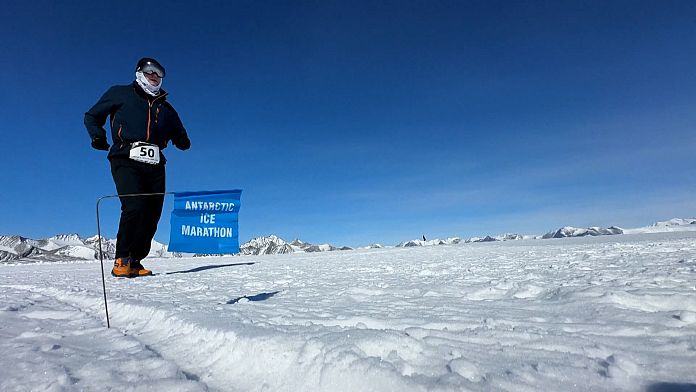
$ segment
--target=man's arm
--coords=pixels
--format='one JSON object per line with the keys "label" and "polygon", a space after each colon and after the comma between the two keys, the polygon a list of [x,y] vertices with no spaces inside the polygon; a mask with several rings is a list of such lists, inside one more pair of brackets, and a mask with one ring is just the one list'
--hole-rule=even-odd
{"label": "man's arm", "polygon": [[85,126],[95,148],[102,149],[95,146],[95,142],[102,147],[106,144],[108,150],[108,143],[106,143],[106,131],[104,128],[108,116],[113,113],[117,106],[117,103],[114,98],[115,95],[113,86],[105,93],[102,96],[96,104],[85,113],[84,120]]}
{"label": "man's arm", "polygon": [[178,115],[179,114],[175,114],[175,129],[172,135],[172,142],[178,149],[182,150],[186,150],[190,148],[191,144],[190,140],[188,137],[187,132],[182,123]]}

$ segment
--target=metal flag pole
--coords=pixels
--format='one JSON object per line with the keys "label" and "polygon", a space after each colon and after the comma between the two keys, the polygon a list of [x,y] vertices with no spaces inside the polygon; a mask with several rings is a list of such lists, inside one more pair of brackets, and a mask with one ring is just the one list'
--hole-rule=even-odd
{"label": "metal flag pole", "polygon": [[103,260],[102,239],[100,227],[100,215],[99,210],[100,204],[103,199],[121,197],[153,196],[162,196],[176,193],[174,192],[162,192],[160,193],[138,193],[134,194],[112,195],[103,196],[97,199],[96,206],[97,230],[98,237],[99,255],[101,270],[102,281],[104,302],[106,315],[107,328],[110,328],[110,321],[109,316],[107,299],[106,292],[104,268],[103,264]]}

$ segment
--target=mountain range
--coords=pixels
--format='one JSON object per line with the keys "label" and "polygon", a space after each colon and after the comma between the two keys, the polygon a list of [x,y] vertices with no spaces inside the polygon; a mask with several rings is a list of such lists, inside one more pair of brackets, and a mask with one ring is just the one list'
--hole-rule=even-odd
{"label": "mountain range", "polygon": [[[77,234],[61,234],[46,239],[34,240],[17,235],[7,236],[0,236],[0,263],[24,263],[90,260],[99,259],[99,244],[97,235],[84,239]],[[444,239],[420,240],[410,240],[399,243],[395,247],[412,247],[446,245],[465,243],[504,241],[530,239],[548,239],[572,237],[649,233],[672,231],[696,230],[696,218],[675,218],[670,220],[658,222],[646,227],[631,229],[624,229],[614,226],[607,228],[596,227],[582,228],[566,226],[542,235],[533,236],[516,234],[505,234],[496,236],[474,237],[464,240],[458,237]],[[329,244],[313,244],[296,239],[292,243],[274,235],[253,238],[240,246],[240,254],[251,255],[285,254],[303,252],[322,252],[344,250],[353,250],[349,247],[339,247]],[[170,258],[188,256],[205,256],[169,252],[166,245],[153,240],[151,250],[148,257]],[[115,257],[116,240],[102,237],[101,245],[104,259],[111,260]],[[382,244],[373,244],[363,248],[384,248]]]}

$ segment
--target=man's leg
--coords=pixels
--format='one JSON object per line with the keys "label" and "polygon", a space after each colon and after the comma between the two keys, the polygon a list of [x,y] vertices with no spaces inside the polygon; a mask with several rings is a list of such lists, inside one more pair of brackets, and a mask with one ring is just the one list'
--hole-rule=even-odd
{"label": "man's leg", "polygon": [[[146,200],[147,196],[132,196],[130,197],[120,197],[121,205],[121,213],[117,237],[116,252],[116,258],[134,257],[133,252],[137,252],[137,247],[140,238],[144,235],[143,231],[145,212],[149,208]],[[113,159],[111,162],[111,169],[113,178],[119,195],[142,193],[148,188],[143,187],[142,171],[128,160],[124,159]]]}
{"label": "man's leg", "polygon": [[[151,248],[151,242],[155,235],[162,211],[164,200],[164,195],[159,195],[155,196],[147,196],[146,202],[147,206],[144,210],[143,219],[142,236],[138,240],[132,256],[137,260],[142,260],[147,256]],[[147,185],[148,193],[165,193],[165,169],[164,165],[158,165],[147,168]]]}

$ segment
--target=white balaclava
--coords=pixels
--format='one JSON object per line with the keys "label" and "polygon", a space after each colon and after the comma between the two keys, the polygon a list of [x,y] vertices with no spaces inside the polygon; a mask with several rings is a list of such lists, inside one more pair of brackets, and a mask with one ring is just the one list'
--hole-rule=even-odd
{"label": "white balaclava", "polygon": [[162,83],[161,79],[158,86],[153,86],[150,82],[144,75],[142,71],[136,71],[136,80],[140,87],[147,93],[153,96],[159,95]]}

